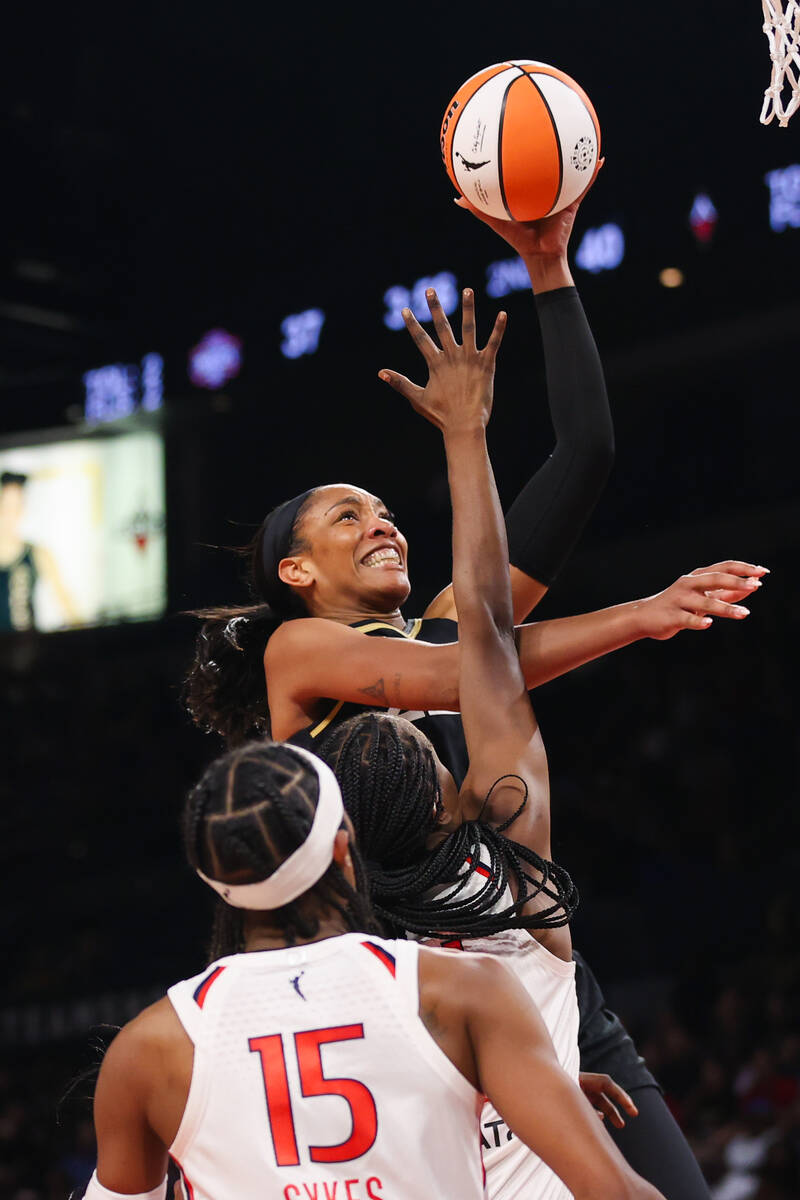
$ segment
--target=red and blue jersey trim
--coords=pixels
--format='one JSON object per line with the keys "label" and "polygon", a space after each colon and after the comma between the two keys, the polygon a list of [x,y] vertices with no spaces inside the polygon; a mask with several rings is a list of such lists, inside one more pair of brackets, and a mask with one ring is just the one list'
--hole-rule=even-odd
{"label": "red and blue jersey trim", "polygon": [[[485,866],[480,861],[476,867],[475,865],[474,872],[488,879],[492,879],[492,872]],[[473,864],[473,860],[471,856],[467,856],[466,863],[470,868]]]}
{"label": "red and blue jersey trim", "polygon": [[360,943],[375,956],[389,971],[393,978],[396,977],[396,958],[382,947],[374,943],[367,941]]}
{"label": "red and blue jersey trim", "polygon": [[212,985],[219,977],[226,968],[222,965],[217,967],[208,974],[200,983],[193,993],[193,997],[198,1006],[202,1009],[210,989]]}
{"label": "red and blue jersey trim", "polygon": [[180,1180],[186,1200],[195,1200],[195,1192],[191,1183],[187,1177],[183,1168],[176,1158],[170,1154],[173,1163],[179,1170],[181,1178]]}

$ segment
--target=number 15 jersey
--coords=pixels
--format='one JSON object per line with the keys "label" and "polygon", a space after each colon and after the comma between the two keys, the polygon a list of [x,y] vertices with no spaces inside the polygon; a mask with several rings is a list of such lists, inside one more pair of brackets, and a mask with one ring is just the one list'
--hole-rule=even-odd
{"label": "number 15 jersey", "polygon": [[482,1200],[485,1194],[479,1135],[482,1099],[436,1044],[418,1016],[418,945],[352,933],[293,948],[239,954],[220,959],[200,975],[170,987],[168,996],[194,1047],[193,1073],[184,1114],[170,1154],[181,1170],[188,1200],[423,1200]]}

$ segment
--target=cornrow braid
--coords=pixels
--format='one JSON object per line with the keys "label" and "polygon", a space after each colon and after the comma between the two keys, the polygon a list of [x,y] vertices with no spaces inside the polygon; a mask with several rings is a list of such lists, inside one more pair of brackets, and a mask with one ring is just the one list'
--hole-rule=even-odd
{"label": "cornrow braid", "polygon": [[[313,821],[319,796],[319,785],[314,770],[288,747],[264,741],[246,743],[212,763],[187,798],[183,816],[184,845],[189,865],[216,879],[245,884],[267,878],[307,839]],[[290,903],[272,911],[275,922],[282,927],[289,945],[301,938],[313,938],[319,930],[319,909],[334,909],[349,929],[376,932],[376,922],[366,899],[365,874],[355,846],[350,848],[358,885],[354,889],[334,861],[314,887]],[[243,913],[218,900],[210,947],[210,961],[243,950]]]}
{"label": "cornrow braid", "polygon": [[[380,713],[363,713],[333,729],[318,750],[337,776],[365,863],[372,907],[391,933],[444,934],[476,938],[511,928],[544,929],[567,925],[577,906],[579,896],[568,872],[504,835],[528,803],[527,785],[519,809],[498,828],[479,820],[465,822],[430,851],[426,840],[436,826],[441,796],[433,753],[409,723]],[[537,897],[549,902],[535,912],[522,912]],[[516,884],[517,900],[503,904],[509,884]]]}

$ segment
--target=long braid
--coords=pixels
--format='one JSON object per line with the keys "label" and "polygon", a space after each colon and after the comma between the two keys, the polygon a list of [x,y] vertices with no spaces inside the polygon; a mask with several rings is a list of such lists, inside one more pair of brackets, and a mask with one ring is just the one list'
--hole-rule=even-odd
{"label": "long braid", "polygon": [[[412,727],[385,714],[365,713],[335,728],[319,749],[336,774],[366,863],[372,907],[391,932],[438,933],[477,937],[511,928],[543,929],[567,925],[578,904],[578,893],[567,871],[504,835],[527,803],[527,786],[518,811],[498,828],[479,820],[464,823],[430,851],[426,840],[435,827],[440,791],[433,755]],[[535,913],[522,910],[540,896],[551,902]],[[516,885],[517,899],[503,905],[509,883]],[[488,872],[481,862],[488,855]]]}
{"label": "long braid", "polygon": [[[212,764],[188,797],[183,819],[184,845],[189,863],[214,879],[235,877],[238,884],[266,878],[306,840],[313,822],[318,798],[318,782],[312,769],[286,746],[262,741],[244,744]],[[320,909],[331,908],[341,915],[349,929],[375,932],[376,924],[365,897],[352,887],[334,861],[315,886],[293,902],[271,911],[274,922],[282,927],[288,943],[317,934]],[[219,900],[210,947],[210,961],[243,950],[243,914]],[[364,871],[354,847],[350,848],[357,876]]]}

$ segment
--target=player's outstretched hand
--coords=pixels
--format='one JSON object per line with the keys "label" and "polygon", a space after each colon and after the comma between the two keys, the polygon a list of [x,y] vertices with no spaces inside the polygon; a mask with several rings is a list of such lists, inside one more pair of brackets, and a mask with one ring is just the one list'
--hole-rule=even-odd
{"label": "player's outstretched hand", "polygon": [[660,640],[669,639],[683,629],[702,630],[710,627],[715,616],[739,620],[749,616],[749,609],[737,602],[754,594],[761,586],[762,577],[769,573],[767,568],[734,560],[727,560],[684,575],[662,592],[638,602],[639,612],[644,636]]}
{"label": "player's outstretched hand", "polygon": [[480,351],[476,346],[474,295],[471,289],[464,289],[462,311],[462,343],[457,342],[435,291],[429,288],[426,297],[440,345],[436,345],[407,307],[402,314],[406,326],[427,364],[429,375],[425,388],[415,384],[406,377],[388,369],[379,371],[379,378],[390,385],[410,402],[413,408],[445,433],[487,425],[492,406],[495,362],[506,324],[506,313],[499,313],[486,346]]}
{"label": "player's outstretched hand", "polygon": [[606,159],[601,159],[590,182],[579,198],[556,214],[544,217],[536,221],[522,222],[493,218],[472,205],[464,196],[455,199],[456,205],[471,212],[499,235],[525,260],[544,257],[559,258],[565,255],[579,205],[593,184]]}
{"label": "player's outstretched hand", "polygon": [[625,1120],[620,1109],[632,1117],[638,1116],[638,1109],[630,1096],[608,1074],[580,1072],[579,1081],[581,1089],[601,1118],[608,1117],[611,1124],[620,1129],[625,1126]]}

